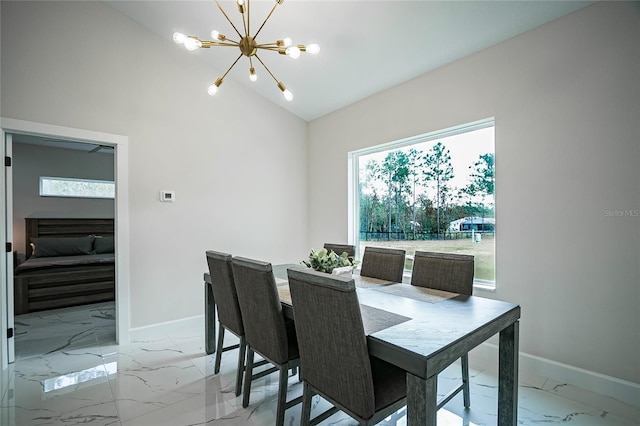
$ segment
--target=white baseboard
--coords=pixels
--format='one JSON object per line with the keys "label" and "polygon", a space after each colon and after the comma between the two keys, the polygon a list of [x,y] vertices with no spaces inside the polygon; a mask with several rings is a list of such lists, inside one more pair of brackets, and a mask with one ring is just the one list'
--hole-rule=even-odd
{"label": "white baseboard", "polygon": [[189,335],[199,331],[204,337],[204,323],[205,325],[204,314],[196,316],[170,321],[155,324],[136,328],[131,328],[129,332],[131,342],[136,341],[147,340],[170,336]]}
{"label": "white baseboard", "polygon": [[[640,400],[640,384],[605,375],[526,353],[520,352],[519,363],[519,371],[535,374],[573,385],[577,387],[619,400],[635,406]],[[498,345],[486,342],[473,349],[470,359],[470,363],[491,366],[497,371]]]}

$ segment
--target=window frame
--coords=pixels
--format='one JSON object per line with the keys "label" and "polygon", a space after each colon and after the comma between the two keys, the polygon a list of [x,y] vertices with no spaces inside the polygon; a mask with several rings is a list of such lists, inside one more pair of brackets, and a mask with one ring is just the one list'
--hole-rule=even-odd
{"label": "window frame", "polygon": [[[356,257],[361,257],[360,248],[360,225],[359,168],[359,159],[363,156],[386,151],[401,149],[409,146],[432,141],[491,127],[496,127],[494,116],[484,119],[456,126],[382,144],[348,152],[348,242],[356,247]],[[497,286],[497,270],[493,281],[478,279],[474,276],[474,287],[486,290],[495,290]],[[494,240],[494,267],[497,267],[497,241]],[[410,276],[411,271],[405,270],[405,276]],[[494,137],[494,159],[495,157],[495,135]],[[494,192],[494,203],[495,201],[495,190]],[[494,213],[496,209],[494,204]]]}

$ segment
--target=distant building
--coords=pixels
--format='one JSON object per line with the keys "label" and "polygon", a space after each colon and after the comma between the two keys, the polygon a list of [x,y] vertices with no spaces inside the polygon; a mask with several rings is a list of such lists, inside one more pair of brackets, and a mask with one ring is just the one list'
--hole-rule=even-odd
{"label": "distant building", "polygon": [[475,216],[473,217],[466,217],[450,222],[449,230],[452,231],[488,231],[493,232],[495,228],[495,218],[489,217],[479,217]]}

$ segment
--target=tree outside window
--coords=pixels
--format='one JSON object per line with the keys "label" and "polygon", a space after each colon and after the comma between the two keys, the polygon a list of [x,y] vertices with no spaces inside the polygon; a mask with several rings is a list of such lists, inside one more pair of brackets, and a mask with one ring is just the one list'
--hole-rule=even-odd
{"label": "tree outside window", "polygon": [[411,270],[413,253],[417,250],[470,254],[474,255],[476,267],[475,275],[476,283],[494,285],[495,279],[494,129],[493,120],[489,120],[454,132],[448,130],[413,139],[410,144],[403,140],[390,148],[355,153],[354,157],[358,166],[358,241],[362,254],[365,246],[378,246],[404,248],[409,256],[405,267]]}

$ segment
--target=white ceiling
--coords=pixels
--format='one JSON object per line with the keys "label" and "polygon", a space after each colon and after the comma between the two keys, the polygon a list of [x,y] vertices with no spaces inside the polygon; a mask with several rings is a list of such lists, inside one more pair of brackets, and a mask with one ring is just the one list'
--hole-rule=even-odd
{"label": "white ceiling", "polygon": [[[519,34],[592,3],[587,1],[327,1],[288,0],[278,7],[257,38],[257,43],[265,43],[289,36],[297,44],[319,43],[321,47],[320,55],[303,54],[297,61],[270,51],[258,54],[271,70],[294,94],[293,102],[285,102],[275,82],[259,64],[255,65],[259,77],[257,82],[251,83],[248,78],[248,59],[244,56],[224,80],[231,79],[245,85],[264,97],[302,118],[309,121]],[[234,40],[239,38],[212,1],[183,1],[106,1],[113,7],[159,35],[186,55],[196,55],[211,66],[211,80],[203,83],[203,91],[218,77],[223,74],[240,53],[234,48],[217,47],[190,52],[172,41],[172,34],[177,31],[209,40],[211,30],[216,29]],[[252,34],[275,4],[275,0],[252,0],[251,4]],[[234,1],[221,1],[222,7],[242,33],[242,22]],[[223,84],[219,91],[230,89]]]}

